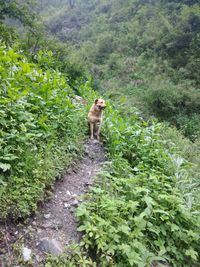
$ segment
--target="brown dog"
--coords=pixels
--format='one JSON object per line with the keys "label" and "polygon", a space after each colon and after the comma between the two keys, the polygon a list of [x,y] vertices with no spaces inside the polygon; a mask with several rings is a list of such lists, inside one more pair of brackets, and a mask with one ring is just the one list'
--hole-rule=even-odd
{"label": "brown dog", "polygon": [[95,134],[97,138],[97,140],[99,140],[100,130],[102,119],[102,115],[103,111],[106,107],[105,101],[102,99],[96,99],[90,110],[88,114],[88,120],[90,127],[90,138],[93,139]]}

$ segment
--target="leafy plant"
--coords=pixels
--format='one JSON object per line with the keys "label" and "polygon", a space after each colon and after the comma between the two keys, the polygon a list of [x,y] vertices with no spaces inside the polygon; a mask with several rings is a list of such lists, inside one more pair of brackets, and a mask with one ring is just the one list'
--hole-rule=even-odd
{"label": "leafy plant", "polygon": [[[1,85],[0,90],[0,110],[1,115],[0,122],[1,127],[0,136],[0,171],[1,177],[0,200],[0,219],[11,217],[15,219],[26,216],[36,209],[38,201],[42,201],[46,189],[50,187],[53,182],[70,163],[81,151],[80,147],[86,131],[85,114],[85,108],[79,105],[72,104],[73,91],[70,87],[61,73],[55,70],[43,70],[35,64],[29,63],[25,57],[11,49],[1,45],[0,50]],[[45,64],[52,64],[46,60],[52,60],[52,58],[45,58]]]}

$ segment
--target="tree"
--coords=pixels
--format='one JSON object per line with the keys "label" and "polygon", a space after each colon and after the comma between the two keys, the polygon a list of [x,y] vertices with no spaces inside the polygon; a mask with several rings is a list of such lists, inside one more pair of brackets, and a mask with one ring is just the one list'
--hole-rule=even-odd
{"label": "tree", "polygon": [[5,18],[10,18],[16,20],[20,22],[22,26],[27,28],[30,33],[30,31],[34,34],[35,23],[36,19],[36,14],[33,10],[33,4],[32,0],[31,1],[17,0],[11,0],[3,1],[5,0],[0,0],[0,33],[1,39],[2,39],[7,43],[12,43],[17,37],[17,32],[15,27],[13,27],[13,24],[9,25],[5,22]]}
{"label": "tree", "polygon": [[68,0],[70,7],[71,8],[73,8],[75,3],[75,0]]}
{"label": "tree", "polygon": [[28,3],[27,3],[23,1],[11,0],[6,1],[2,0],[0,0],[0,22],[2,23],[6,17],[8,17],[13,18],[18,20],[25,26],[32,26],[35,19],[35,13],[30,10],[31,4],[31,3],[29,0]]}

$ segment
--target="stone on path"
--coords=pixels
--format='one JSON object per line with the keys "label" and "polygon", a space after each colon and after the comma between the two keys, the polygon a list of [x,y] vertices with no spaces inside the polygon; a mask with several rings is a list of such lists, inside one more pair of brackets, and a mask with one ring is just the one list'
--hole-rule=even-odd
{"label": "stone on path", "polygon": [[40,251],[48,253],[54,256],[58,256],[63,253],[63,249],[60,243],[54,239],[43,238],[38,245],[38,247]]}
{"label": "stone on path", "polygon": [[47,219],[49,219],[51,215],[52,214],[44,214],[44,218]]}
{"label": "stone on path", "polygon": [[73,206],[77,207],[79,203],[80,202],[76,199],[72,202],[72,206]]}
{"label": "stone on path", "polygon": [[31,249],[27,248],[28,247],[23,247],[22,252],[23,256],[23,260],[26,262],[30,260],[31,258],[31,253],[32,253]]}

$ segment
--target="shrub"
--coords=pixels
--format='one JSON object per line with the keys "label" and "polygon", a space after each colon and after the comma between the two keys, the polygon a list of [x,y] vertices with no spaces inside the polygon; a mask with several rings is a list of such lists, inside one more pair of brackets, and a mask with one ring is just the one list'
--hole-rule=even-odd
{"label": "shrub", "polygon": [[30,63],[19,53],[18,53],[1,45],[0,50],[1,87],[0,88],[0,111],[1,115],[0,122],[1,127],[0,136],[0,144],[1,148],[0,155],[0,219],[7,218],[17,218],[26,216],[36,209],[37,203],[43,199],[45,190],[50,187],[55,179],[77,154],[81,152],[80,145],[81,140],[83,140],[86,128],[86,124],[83,118],[85,116],[84,109],[78,106],[73,105],[71,99],[73,92],[60,72],[53,70],[48,70],[44,71],[34,64]]}

